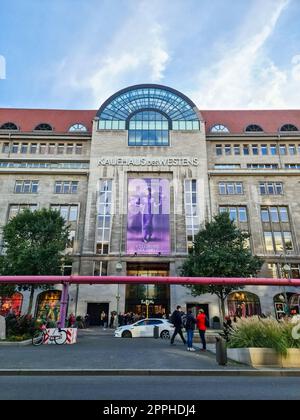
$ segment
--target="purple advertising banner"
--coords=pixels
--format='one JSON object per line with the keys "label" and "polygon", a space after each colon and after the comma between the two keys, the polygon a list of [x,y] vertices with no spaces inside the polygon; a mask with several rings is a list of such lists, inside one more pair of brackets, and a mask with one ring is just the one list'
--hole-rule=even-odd
{"label": "purple advertising banner", "polygon": [[170,185],[169,180],[156,178],[147,178],[143,179],[128,179],[128,212],[127,235],[127,254],[158,254],[165,255],[170,253]]}

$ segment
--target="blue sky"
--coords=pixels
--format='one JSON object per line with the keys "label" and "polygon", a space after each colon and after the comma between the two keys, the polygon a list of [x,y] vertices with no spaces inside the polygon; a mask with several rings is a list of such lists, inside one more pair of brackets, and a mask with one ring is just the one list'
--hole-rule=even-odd
{"label": "blue sky", "polygon": [[[300,108],[300,0],[295,0],[0,0],[0,18],[0,103],[0,107],[42,108],[97,109],[105,99],[118,90],[127,86],[140,83],[156,83],[171,86],[183,92],[193,100],[200,109],[235,109]],[[3,57],[6,63],[4,75],[3,66]]]}

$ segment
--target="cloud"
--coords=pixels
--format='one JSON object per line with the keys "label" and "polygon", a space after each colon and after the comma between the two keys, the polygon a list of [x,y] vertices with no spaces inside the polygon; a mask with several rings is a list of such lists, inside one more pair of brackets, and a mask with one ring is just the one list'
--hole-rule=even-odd
{"label": "cloud", "polygon": [[127,18],[123,24],[113,36],[106,48],[98,44],[93,53],[85,50],[85,45],[77,46],[76,53],[65,58],[55,71],[55,78],[58,82],[56,86],[56,95],[60,92],[72,92],[72,96],[77,92],[84,92],[84,96],[89,95],[89,106],[97,106],[119,89],[129,84],[140,83],[148,80],[153,83],[160,83],[164,78],[165,71],[170,58],[162,26],[156,21],[153,15],[145,13],[143,6],[144,2],[141,2],[134,12]]}
{"label": "cloud", "polygon": [[286,69],[281,69],[266,55],[266,43],[271,37],[281,16],[289,4],[289,0],[269,0],[263,3],[259,0],[256,4],[257,19],[254,19],[255,10],[253,10],[242,24],[241,33],[232,45],[223,45],[221,53],[214,64],[204,71],[200,72],[197,79],[198,89],[190,93],[196,104],[202,109],[230,109],[253,108],[276,108],[299,107],[300,97],[299,83],[300,79],[300,55],[292,56],[290,65]]}

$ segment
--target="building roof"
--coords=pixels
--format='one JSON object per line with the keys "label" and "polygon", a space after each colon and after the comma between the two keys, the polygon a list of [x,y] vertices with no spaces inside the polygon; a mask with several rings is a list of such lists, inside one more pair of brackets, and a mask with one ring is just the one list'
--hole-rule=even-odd
{"label": "building roof", "polygon": [[208,133],[213,126],[217,124],[221,124],[227,127],[230,133],[236,134],[243,133],[248,125],[255,124],[260,126],[265,133],[277,133],[282,126],[286,124],[294,124],[300,131],[300,110],[235,110],[221,111],[217,110],[200,111],[206,124],[206,132]]}
{"label": "building roof", "polygon": [[[207,134],[214,125],[221,124],[227,127],[230,133],[235,134],[243,133],[248,125],[255,124],[261,126],[264,132],[272,134],[277,133],[280,128],[285,124],[294,124],[300,131],[300,110],[230,110],[226,111],[214,110],[200,111],[206,124],[206,130]],[[7,122],[15,123],[19,128],[21,132],[31,132],[39,123],[46,123],[52,126],[53,132],[64,133],[69,131],[70,126],[77,123],[83,124],[90,133],[92,129],[92,120],[97,115],[97,110],[74,110],[40,109],[26,109],[0,108],[0,126]]]}
{"label": "building roof", "polygon": [[65,110],[43,109],[24,109],[4,108],[0,108],[0,126],[7,122],[12,122],[16,124],[21,132],[30,132],[34,130],[36,126],[42,123],[46,123],[52,126],[54,132],[61,133],[69,132],[69,127],[77,123],[83,124],[90,133],[92,130],[92,121],[96,114],[97,110]]}

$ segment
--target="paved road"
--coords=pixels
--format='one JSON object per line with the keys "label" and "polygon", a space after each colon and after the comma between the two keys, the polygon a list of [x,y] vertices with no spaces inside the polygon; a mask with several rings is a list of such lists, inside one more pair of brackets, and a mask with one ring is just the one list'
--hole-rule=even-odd
{"label": "paved road", "polygon": [[[74,345],[46,345],[35,347],[31,345],[22,347],[16,346],[0,346],[0,369],[144,369],[216,369],[221,367],[217,365],[214,354],[209,353],[193,352],[187,352],[182,343],[178,341],[176,346],[170,346],[169,340],[146,338],[127,339],[121,338],[114,338],[111,331],[99,333],[99,329],[80,331],[78,343]],[[241,368],[239,364],[231,363],[223,369]]]}
{"label": "paved road", "polygon": [[233,399],[254,400],[270,399],[275,400],[300,400],[300,378],[260,378],[238,377],[231,378],[221,377],[100,377],[48,377],[0,377],[0,400],[19,399],[28,400],[36,399],[41,400],[47,399],[86,400],[169,400],[205,400],[210,399],[229,400]]}

